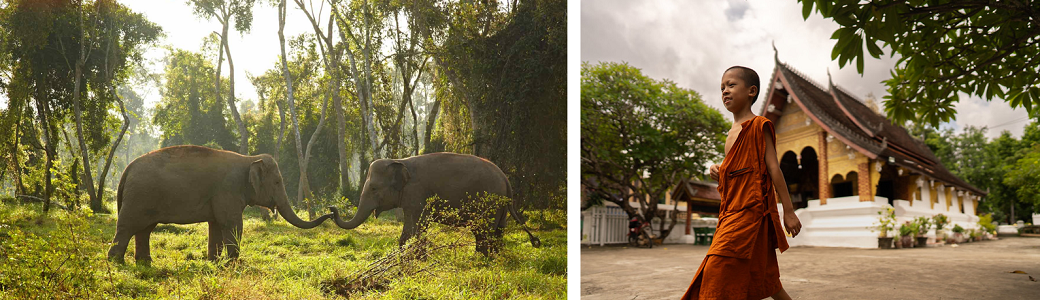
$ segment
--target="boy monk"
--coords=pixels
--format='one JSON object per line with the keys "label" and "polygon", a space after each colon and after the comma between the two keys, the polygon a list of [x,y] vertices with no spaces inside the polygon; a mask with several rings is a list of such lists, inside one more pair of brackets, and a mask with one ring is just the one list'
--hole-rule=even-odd
{"label": "boy monk", "polygon": [[781,227],[775,198],[778,193],[785,212],[783,218],[786,229],[793,237],[799,233],[801,225],[793,210],[785,181],[779,167],[775,147],[775,134],[772,122],[765,117],[753,115],[751,108],[759,93],[759,78],[756,72],[747,67],[735,66],[724,71],[721,86],[722,96],[726,109],[733,113],[734,122],[726,140],[724,162],[710,167],[711,177],[719,182],[718,188],[721,198],[719,221],[712,243],[689,288],[682,299],[761,299],[770,296],[775,299],[791,299],[780,283],[776,247],[782,252],[789,247]]}

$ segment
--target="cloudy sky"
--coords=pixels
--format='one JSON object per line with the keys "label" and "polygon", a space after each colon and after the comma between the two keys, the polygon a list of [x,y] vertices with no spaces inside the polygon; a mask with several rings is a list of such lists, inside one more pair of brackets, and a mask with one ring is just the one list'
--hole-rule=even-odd
{"label": "cloudy sky", "polygon": [[[229,45],[235,65],[235,84],[236,99],[240,103],[245,100],[254,101],[258,98],[255,89],[246,76],[247,72],[257,76],[276,65],[280,51],[277,33],[278,29],[277,8],[264,4],[268,1],[258,1],[253,10],[253,21],[251,31],[244,33],[235,32],[233,26],[229,30]],[[165,36],[159,43],[159,47],[153,47],[146,52],[147,65],[151,73],[163,73],[163,66],[162,60],[169,52],[160,46],[166,45],[199,53],[204,38],[210,34],[221,30],[220,24],[214,20],[201,19],[195,16],[186,0],[128,0],[119,2],[135,12],[142,13],[151,21],[162,27]],[[304,33],[312,33],[312,28],[306,17],[291,0],[289,4],[285,31],[286,39]],[[154,105],[160,98],[155,88],[138,92],[144,94],[148,106]],[[221,75],[229,76],[226,56]],[[328,7],[326,3],[322,24],[327,24]],[[317,9],[321,1],[314,1]]]}
{"label": "cloudy sky", "polygon": [[[743,65],[758,71],[764,84],[769,80],[775,65],[771,42],[775,42],[781,60],[819,83],[826,85],[828,69],[834,82],[863,100],[870,92],[879,100],[888,93],[881,81],[887,79],[898,58],[889,57],[887,48],[882,59],[866,58],[863,76],[857,73],[854,65],[847,65],[843,70],[831,57],[831,51],[836,41],[828,39],[839,26],[815,13],[807,20],[803,20],[800,3],[796,1],[735,0],[723,1],[644,1],[599,0],[581,2],[581,60],[592,63],[604,61],[625,62],[642,70],[644,74],[656,79],[668,79],[683,87],[698,91],[707,103],[729,116],[722,104],[718,88],[722,72],[731,65]],[[1006,102],[996,99],[991,102],[961,94],[956,121],[941,126],[954,128],[957,133],[966,125],[989,126],[988,136],[992,138],[1007,130],[1019,138],[1029,120],[1024,109],[1012,110]],[[757,113],[761,108],[760,100],[752,109]]]}

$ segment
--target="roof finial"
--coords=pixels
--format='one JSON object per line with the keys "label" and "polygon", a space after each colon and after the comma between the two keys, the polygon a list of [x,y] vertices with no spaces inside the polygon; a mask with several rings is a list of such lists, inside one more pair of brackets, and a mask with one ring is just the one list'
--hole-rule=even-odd
{"label": "roof finial", "polygon": [[777,48],[776,48],[775,44],[775,40],[772,40],[772,47],[774,51],[774,58],[777,63],[779,63],[778,54]]}
{"label": "roof finial", "polygon": [[832,81],[831,74],[829,71],[829,66],[827,69],[828,81],[829,85],[833,87],[834,86]]}

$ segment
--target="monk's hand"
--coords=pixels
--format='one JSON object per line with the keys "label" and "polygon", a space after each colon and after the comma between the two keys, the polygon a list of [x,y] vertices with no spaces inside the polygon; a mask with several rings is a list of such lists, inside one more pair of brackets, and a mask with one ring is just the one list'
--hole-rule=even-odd
{"label": "monk's hand", "polygon": [[718,181],[719,179],[719,166],[718,164],[714,164],[710,166],[710,176],[713,180]]}
{"label": "monk's hand", "polygon": [[797,216],[793,213],[788,213],[784,212],[784,224],[787,232],[793,237],[797,236],[801,229],[801,225],[800,221]]}

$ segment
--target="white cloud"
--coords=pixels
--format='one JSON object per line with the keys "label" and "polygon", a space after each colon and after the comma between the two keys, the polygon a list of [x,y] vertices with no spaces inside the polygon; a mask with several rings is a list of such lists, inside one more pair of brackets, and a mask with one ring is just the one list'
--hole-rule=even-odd
{"label": "white cloud", "polygon": [[[831,52],[836,41],[828,39],[839,25],[815,13],[806,20],[802,19],[801,4],[793,1],[627,1],[609,0],[605,1],[583,1],[581,5],[581,60],[593,63],[604,61],[627,62],[654,79],[669,79],[684,87],[697,91],[707,103],[725,113],[717,87],[723,71],[732,65],[742,65],[757,70],[761,77],[763,85],[767,85],[775,65],[771,43],[775,42],[781,60],[821,84],[827,84],[829,70],[833,82],[862,99],[870,92],[879,100],[888,94],[881,81],[888,78],[899,57],[883,56],[879,59],[867,58],[864,65],[864,74],[860,75],[853,64],[840,68],[837,61],[831,60]],[[963,96],[957,106],[957,121],[947,125],[962,130],[960,125],[995,126],[1027,115],[1023,109],[1013,110],[1002,100],[987,101]],[[1026,121],[1001,126],[987,133],[989,137],[997,137],[1005,128],[1020,138]],[[756,112],[761,109],[761,101],[752,108]]]}

